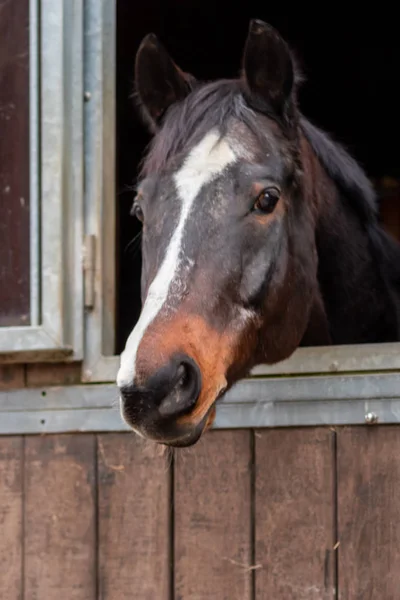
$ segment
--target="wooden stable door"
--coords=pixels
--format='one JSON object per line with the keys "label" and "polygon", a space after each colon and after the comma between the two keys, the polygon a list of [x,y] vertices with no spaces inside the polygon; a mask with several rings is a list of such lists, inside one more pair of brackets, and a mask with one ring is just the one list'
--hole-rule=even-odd
{"label": "wooden stable door", "polygon": [[400,429],[395,426],[370,427],[265,429],[260,431],[238,430],[211,432],[195,447],[173,454],[157,446],[148,444],[131,434],[92,434],[1,437],[0,447],[0,597],[9,600],[127,600],[335,600],[398,600],[400,587]]}

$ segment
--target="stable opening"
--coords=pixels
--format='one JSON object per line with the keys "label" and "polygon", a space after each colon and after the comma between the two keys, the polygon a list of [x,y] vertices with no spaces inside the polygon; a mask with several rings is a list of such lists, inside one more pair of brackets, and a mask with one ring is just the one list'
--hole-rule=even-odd
{"label": "stable opening", "polygon": [[132,192],[129,188],[134,184],[138,165],[150,137],[137,115],[132,98],[135,53],[143,36],[152,31],[158,35],[178,64],[202,79],[236,76],[240,65],[240,60],[250,18],[260,18],[274,25],[292,46],[300,60],[307,80],[301,89],[299,98],[302,112],[344,144],[362,165],[379,193],[381,218],[387,230],[400,240],[400,167],[395,146],[400,132],[400,118],[396,91],[400,78],[398,66],[400,42],[396,29],[398,23],[386,13],[364,8],[363,13],[346,14],[346,20],[340,11],[321,6],[305,10],[301,4],[288,11],[287,5],[267,6],[264,2],[220,3],[195,0],[191,2],[150,0],[141,6],[126,0],[117,0],[117,7],[117,249],[117,263],[116,354],[120,353],[140,313],[140,278],[141,260],[138,235],[140,228],[136,220],[129,215],[132,203]]}

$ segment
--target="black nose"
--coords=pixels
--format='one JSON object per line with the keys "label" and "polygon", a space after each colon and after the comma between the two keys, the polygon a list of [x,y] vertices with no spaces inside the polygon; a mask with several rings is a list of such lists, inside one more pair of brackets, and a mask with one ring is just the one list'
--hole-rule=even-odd
{"label": "black nose", "polygon": [[167,419],[179,417],[190,412],[194,407],[201,391],[201,375],[199,367],[193,359],[185,355],[177,355],[172,358],[169,363],[150,376],[143,386],[138,387],[134,386],[120,389],[121,395],[125,405],[131,415],[141,419],[145,417],[145,413],[157,413],[158,418]]}

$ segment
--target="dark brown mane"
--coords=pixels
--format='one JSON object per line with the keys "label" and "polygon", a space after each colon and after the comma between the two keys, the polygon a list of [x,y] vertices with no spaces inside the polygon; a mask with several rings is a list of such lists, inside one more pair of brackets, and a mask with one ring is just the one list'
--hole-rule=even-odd
{"label": "dark brown mane", "polygon": [[360,166],[348,152],[341,145],[336,142],[325,132],[318,128],[301,115],[300,120],[301,129],[308,140],[314,152],[330,177],[349,200],[351,200],[360,217],[367,222],[375,221],[377,217],[377,204],[376,195],[372,185],[365,173]]}
{"label": "dark brown mane", "polygon": [[257,122],[256,115],[246,103],[241,90],[240,80],[220,80],[215,82],[203,84],[194,89],[185,99],[171,106],[165,115],[162,127],[158,134],[153,138],[141,169],[141,176],[146,176],[153,172],[159,172],[170,168],[171,160],[201,139],[210,129],[217,127],[223,136],[228,120],[233,117],[245,123],[253,133],[260,135],[259,126]]}
{"label": "dark brown mane", "polygon": [[351,208],[357,215],[366,231],[371,245],[371,250],[380,265],[382,274],[389,288],[393,285],[400,289],[400,247],[386,233],[380,226],[378,220],[378,204],[376,194],[370,181],[360,166],[348,152],[328,135],[301,115],[300,122],[303,132],[320,162],[341,193],[341,197],[346,203],[344,210]]}

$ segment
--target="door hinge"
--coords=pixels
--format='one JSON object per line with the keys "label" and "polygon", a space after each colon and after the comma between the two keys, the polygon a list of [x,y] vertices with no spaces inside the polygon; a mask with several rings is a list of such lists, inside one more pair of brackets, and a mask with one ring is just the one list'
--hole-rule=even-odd
{"label": "door hinge", "polygon": [[94,309],[95,293],[95,263],[96,241],[96,236],[92,234],[89,234],[85,236],[83,248],[83,264],[84,286],[84,305],[86,309]]}

